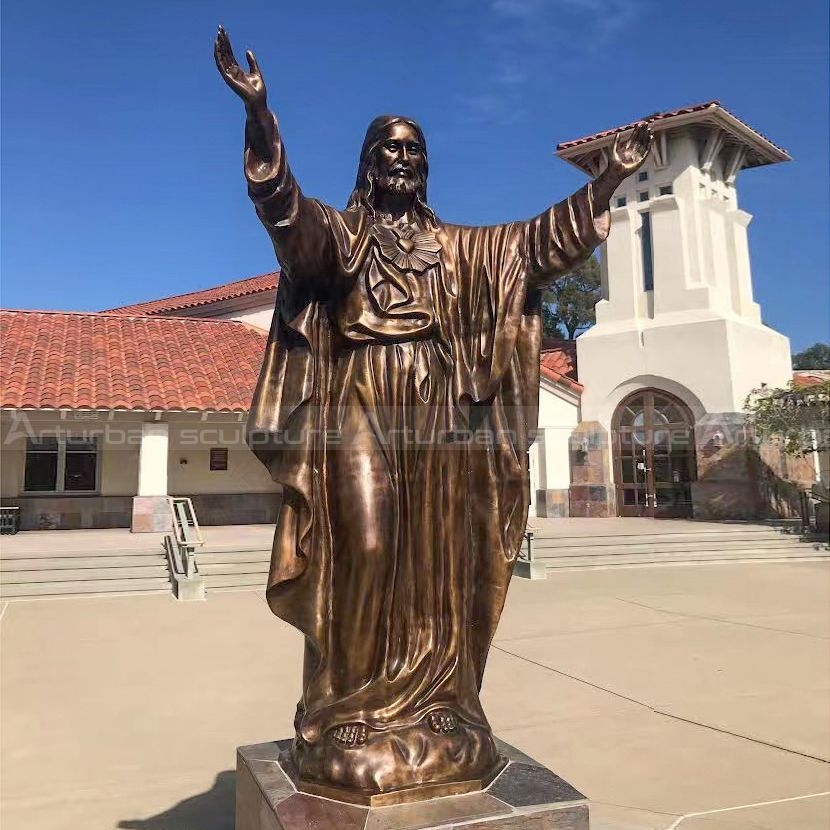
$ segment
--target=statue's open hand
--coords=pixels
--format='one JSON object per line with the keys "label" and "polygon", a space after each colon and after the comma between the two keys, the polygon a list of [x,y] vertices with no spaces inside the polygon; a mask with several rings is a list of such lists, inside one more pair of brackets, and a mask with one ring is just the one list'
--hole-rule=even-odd
{"label": "statue's open hand", "polygon": [[636,171],[644,162],[650,150],[652,139],[652,135],[648,125],[645,121],[640,121],[626,137],[622,138],[620,133],[616,135],[610,152],[608,170],[613,177],[620,181],[626,178]]}
{"label": "statue's open hand", "polygon": [[252,52],[248,50],[246,54],[250,72],[245,72],[236,61],[227,32],[220,25],[214,47],[214,54],[217,66],[221,75],[230,88],[243,100],[248,108],[254,109],[266,105],[266,87],[256,60]]}

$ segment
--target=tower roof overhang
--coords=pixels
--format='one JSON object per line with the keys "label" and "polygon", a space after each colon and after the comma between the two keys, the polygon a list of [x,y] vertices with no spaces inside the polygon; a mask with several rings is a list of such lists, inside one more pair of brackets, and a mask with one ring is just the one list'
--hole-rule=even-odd
{"label": "tower roof overhang", "polygon": [[[735,160],[740,159],[739,168],[743,169],[792,160],[789,153],[723,107],[717,99],[707,102],[669,111],[652,114],[643,118],[648,123],[659,144],[659,138],[670,131],[681,127],[699,130],[703,139],[715,132],[721,133],[722,141],[717,142],[719,147],[732,149]],[[617,134],[627,132],[636,125],[636,121],[591,135],[557,144],[557,155],[590,175],[596,175],[604,164],[604,157]]]}

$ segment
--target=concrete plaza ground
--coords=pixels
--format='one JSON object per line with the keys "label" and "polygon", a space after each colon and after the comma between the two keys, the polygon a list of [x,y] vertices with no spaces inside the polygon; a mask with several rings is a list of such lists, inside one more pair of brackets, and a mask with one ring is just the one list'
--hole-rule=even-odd
{"label": "concrete plaza ground", "polygon": [[[485,676],[483,700],[495,731],[507,741],[539,759],[591,797],[592,830],[825,830],[830,824],[830,566],[825,562],[636,568],[552,573],[545,582],[514,581]],[[232,830],[235,746],[288,736],[299,689],[301,637],[269,612],[259,591],[212,593],[206,602],[180,603],[166,595],[17,601],[2,606],[2,830],[107,830],[118,827],[151,830]]]}

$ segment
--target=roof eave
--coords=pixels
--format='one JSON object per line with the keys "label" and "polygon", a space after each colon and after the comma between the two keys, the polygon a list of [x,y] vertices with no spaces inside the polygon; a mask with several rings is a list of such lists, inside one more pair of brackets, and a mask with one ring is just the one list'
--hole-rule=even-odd
{"label": "roof eave", "polygon": [[[740,140],[757,155],[763,159],[762,164],[778,163],[792,160],[790,154],[756,131],[718,104],[714,103],[705,108],[648,122],[653,133],[661,132],[694,123],[700,123],[712,118],[719,122],[721,127]],[[631,128],[630,125],[625,125],[606,135],[589,139],[577,144],[565,142],[557,146],[556,155],[584,172],[591,174],[580,160],[584,156],[610,146],[617,135]],[[759,164],[746,164],[745,169]]]}

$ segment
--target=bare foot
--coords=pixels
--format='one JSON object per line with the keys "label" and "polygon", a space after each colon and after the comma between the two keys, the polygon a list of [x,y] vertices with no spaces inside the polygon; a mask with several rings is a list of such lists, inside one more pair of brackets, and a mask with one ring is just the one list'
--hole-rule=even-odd
{"label": "bare foot", "polygon": [[368,732],[367,728],[364,724],[357,723],[353,724],[344,724],[333,728],[330,733],[332,740],[336,743],[343,747],[349,747],[360,746],[366,743],[368,736]]}
{"label": "bare foot", "polygon": [[452,732],[457,728],[458,722],[454,713],[449,710],[436,710],[430,713],[427,717],[427,721],[430,728],[435,734],[446,734]]}

